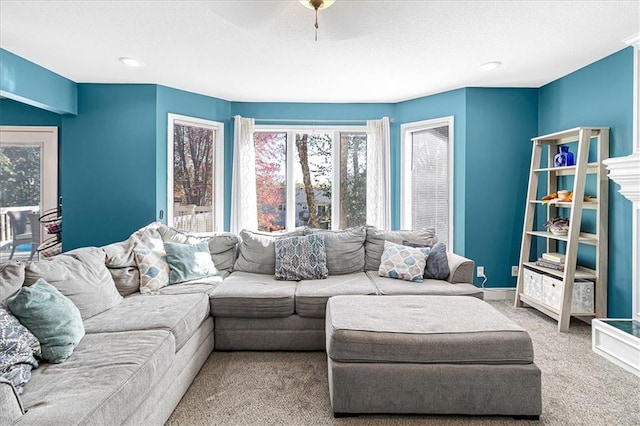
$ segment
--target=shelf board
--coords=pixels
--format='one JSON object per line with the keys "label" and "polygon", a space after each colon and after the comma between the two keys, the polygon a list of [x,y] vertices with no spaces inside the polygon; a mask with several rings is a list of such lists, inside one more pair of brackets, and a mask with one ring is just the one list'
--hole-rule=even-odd
{"label": "shelf board", "polygon": [[[573,175],[576,173],[577,166],[566,166],[562,167],[557,167],[537,168],[532,171],[538,173],[555,172],[556,176]],[[596,163],[588,163],[586,171],[587,174],[593,174],[598,173],[600,167],[599,163],[595,162]]]}
{"label": "shelf board", "polygon": [[[574,277],[574,279],[595,281],[597,277],[596,271],[592,269],[577,265]],[[546,274],[554,276],[560,279],[564,278],[563,277],[564,272],[536,265],[535,262],[524,262],[523,264],[529,268],[542,272]]]}
{"label": "shelf board", "polygon": [[[541,200],[531,200],[530,203],[533,204],[548,205],[552,205],[561,208],[572,208],[572,202],[550,202],[543,204]],[[598,204],[597,199],[592,199],[589,201],[583,201],[583,209],[590,209],[594,210],[598,208]]]}
{"label": "shelf board", "polygon": [[[529,235],[552,239],[560,241],[568,242],[568,235],[555,235],[550,232],[540,231],[527,231],[526,233]],[[582,244],[597,245],[598,241],[597,236],[594,234],[581,232],[578,238],[578,242]]]}
{"label": "shelf board", "polygon": [[602,130],[608,130],[608,127],[577,127],[563,131],[532,138],[532,141],[536,142],[535,141],[546,144],[562,144],[572,142],[577,142],[579,137],[579,131],[583,129],[589,131],[591,137],[595,137],[601,134]]}
{"label": "shelf board", "polygon": [[[523,293],[520,293],[520,300],[526,304],[529,305],[542,312],[558,321],[560,316],[558,310],[530,297]],[[581,317],[595,317],[595,313],[571,313],[570,316]]]}

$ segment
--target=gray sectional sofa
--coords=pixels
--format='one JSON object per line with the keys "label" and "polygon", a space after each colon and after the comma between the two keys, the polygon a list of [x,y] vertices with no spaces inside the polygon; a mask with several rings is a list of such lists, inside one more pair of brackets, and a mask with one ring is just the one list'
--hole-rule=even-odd
{"label": "gray sectional sofa", "polygon": [[[325,350],[325,311],[328,298],[338,295],[464,295],[482,298],[482,291],[471,284],[474,265],[472,261],[452,253],[446,254],[450,273],[445,280],[428,280],[418,283],[379,277],[377,271],[385,241],[433,244],[438,240],[432,231],[382,231],[368,226],[339,231],[298,229],[288,234],[275,235],[242,231],[239,236],[224,232],[207,239],[210,253],[219,275],[163,287],[153,294],[140,294],[140,273],[132,250],[147,227],[133,234],[128,240],[98,248],[82,248],[43,261],[5,264],[0,266],[0,299],[3,303],[23,286],[30,286],[39,278],[44,278],[72,300],[82,313],[85,335],[67,360],[59,364],[40,362],[20,396],[7,380],[0,380],[0,424],[161,424],[166,421],[213,350]],[[301,235],[319,232],[324,235],[329,276],[321,280],[279,281],[274,279],[274,241],[284,235]],[[164,242],[193,243],[202,241],[160,224],[150,224],[159,231]],[[64,258],[68,266],[57,268]],[[104,259],[103,264],[89,259]]]}

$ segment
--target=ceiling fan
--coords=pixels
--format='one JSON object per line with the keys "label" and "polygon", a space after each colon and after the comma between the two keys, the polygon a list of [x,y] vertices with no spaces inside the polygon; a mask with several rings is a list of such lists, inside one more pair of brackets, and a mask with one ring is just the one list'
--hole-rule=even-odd
{"label": "ceiling fan", "polygon": [[336,0],[298,0],[302,5],[310,9],[315,9],[315,40],[317,43],[318,30],[319,26],[318,25],[318,11],[325,9],[331,6]]}

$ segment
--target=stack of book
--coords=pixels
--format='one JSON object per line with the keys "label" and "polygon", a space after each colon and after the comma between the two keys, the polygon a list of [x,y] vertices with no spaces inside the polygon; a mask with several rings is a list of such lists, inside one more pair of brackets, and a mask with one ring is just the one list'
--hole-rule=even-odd
{"label": "stack of book", "polygon": [[560,271],[564,271],[565,255],[561,253],[551,252],[553,253],[543,253],[541,257],[536,261],[536,265],[547,268]]}

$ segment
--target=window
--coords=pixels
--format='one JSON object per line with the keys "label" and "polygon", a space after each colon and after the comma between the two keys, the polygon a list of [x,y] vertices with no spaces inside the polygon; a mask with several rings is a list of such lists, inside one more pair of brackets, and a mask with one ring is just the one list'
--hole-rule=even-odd
{"label": "window", "polygon": [[208,234],[222,230],[223,226],[223,124],[216,122],[172,114],[168,114],[168,209],[167,220],[169,225],[186,232],[197,234]]}
{"label": "window", "polygon": [[273,231],[301,226],[330,229],[336,229],[366,224],[366,147],[367,135],[364,128],[318,129],[311,131],[293,128],[280,130],[266,127],[257,127],[254,136],[256,163],[256,177],[258,226],[260,230]]}
{"label": "window", "polygon": [[453,117],[405,124],[401,126],[402,139],[401,192],[401,229],[411,229],[434,228],[439,240],[451,248],[453,231],[452,226],[453,216],[452,212],[453,164]]}

